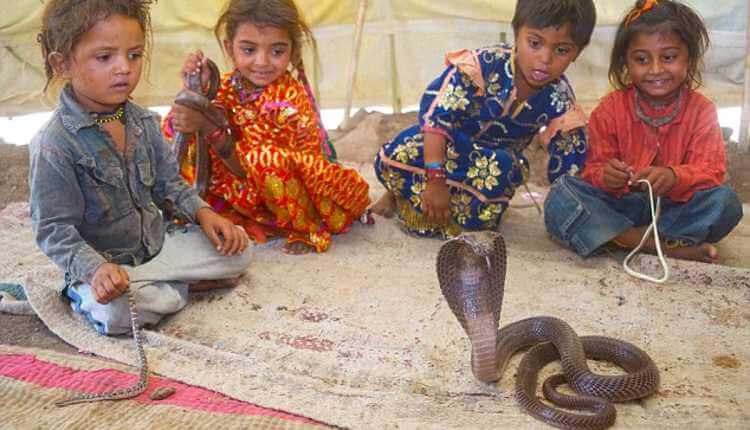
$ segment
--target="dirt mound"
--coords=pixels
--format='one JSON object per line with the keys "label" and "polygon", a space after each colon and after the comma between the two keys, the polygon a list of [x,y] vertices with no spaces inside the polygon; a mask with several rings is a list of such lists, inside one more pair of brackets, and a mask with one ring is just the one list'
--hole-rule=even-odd
{"label": "dirt mound", "polygon": [[28,186],[28,173],[29,155],[27,146],[19,146],[6,143],[0,139],[0,208],[4,208],[9,203],[13,202],[26,201],[28,198],[29,187]]}
{"label": "dirt mound", "polygon": [[746,203],[750,203],[750,151],[731,150],[727,152],[727,183],[736,191],[739,196],[740,200]]}
{"label": "dirt mound", "polygon": [[372,163],[381,146],[386,142],[394,138],[400,131],[417,123],[416,112],[401,114],[388,115],[378,112],[368,112],[361,109],[345,123],[337,129],[329,132],[340,160],[361,163]]}

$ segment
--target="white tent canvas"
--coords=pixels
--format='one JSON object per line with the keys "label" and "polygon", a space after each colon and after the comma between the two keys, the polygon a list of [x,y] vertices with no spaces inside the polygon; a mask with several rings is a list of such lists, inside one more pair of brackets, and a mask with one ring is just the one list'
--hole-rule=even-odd
{"label": "white tent canvas", "polygon": [[[407,0],[370,0],[367,4],[358,68],[353,94],[354,104],[360,106],[386,105],[399,107],[417,104],[423,88],[442,70],[444,54],[451,50],[484,46],[513,40],[511,21],[516,1],[474,0],[449,1]],[[169,104],[179,87],[178,71],[185,56],[191,50],[202,49],[226,69],[227,65],[212,32],[212,27],[224,5],[224,1],[180,0],[161,0],[153,6],[154,36],[150,71],[134,95],[139,103],[152,106]],[[3,14],[0,18],[0,89],[0,115],[14,115],[51,109],[56,100],[55,93],[43,96],[44,79],[40,51],[36,41],[43,5],[37,0],[3,0]],[[326,108],[345,107],[348,90],[347,86],[358,5],[358,0],[296,0],[313,29],[318,43],[318,61],[314,62],[311,50],[307,50],[307,64],[321,103]],[[741,105],[745,58],[745,30],[747,15],[747,0],[688,0],[689,4],[703,16],[711,32],[712,46],[705,60],[705,92],[719,105]],[[607,71],[610,49],[617,23],[631,3],[618,0],[595,0],[598,14],[597,26],[591,44],[568,72],[580,101],[594,102],[608,91]]]}

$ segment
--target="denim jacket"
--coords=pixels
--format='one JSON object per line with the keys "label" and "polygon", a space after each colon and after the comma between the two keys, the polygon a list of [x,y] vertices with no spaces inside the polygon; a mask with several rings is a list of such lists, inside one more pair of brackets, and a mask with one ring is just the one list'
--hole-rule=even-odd
{"label": "denim jacket", "polygon": [[70,88],[66,87],[62,92],[59,105],[50,121],[42,127],[30,144],[30,208],[34,235],[40,249],[65,272],[66,283],[59,290],[74,281],[90,282],[98,267],[105,262],[120,264],[139,265],[156,255],[162,247],[165,235],[165,225],[161,212],[168,199],[184,217],[194,222],[196,212],[207,205],[181,177],[176,158],[161,134],[154,114],[130,102],[125,105],[126,148],[124,156],[117,151],[110,137],[74,99]]}

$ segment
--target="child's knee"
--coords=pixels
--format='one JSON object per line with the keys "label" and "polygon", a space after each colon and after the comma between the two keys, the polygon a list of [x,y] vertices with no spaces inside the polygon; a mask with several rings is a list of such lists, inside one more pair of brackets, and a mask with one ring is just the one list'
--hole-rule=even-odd
{"label": "child's knee", "polygon": [[728,187],[722,187],[717,190],[717,198],[719,207],[723,208],[724,215],[723,217],[725,222],[732,223],[735,225],[739,223],[743,216],[743,206],[736,193]]}
{"label": "child's knee", "polygon": [[139,309],[161,315],[171,314],[177,312],[186,306],[188,287],[186,283],[177,283],[173,284],[164,282],[165,283],[152,284],[139,289],[136,299]]}
{"label": "child's knee", "polygon": [[571,177],[567,175],[562,175],[552,186],[544,202],[544,218],[547,229],[551,234],[562,241],[566,242],[565,233],[566,227],[573,223],[574,219],[582,214],[583,208],[583,204],[577,197],[574,188],[571,187]]}
{"label": "child's knee", "polygon": [[164,294],[154,306],[150,306],[154,313],[162,314],[163,315],[175,313],[185,307],[187,303],[187,300],[179,295],[179,293],[171,289],[168,293]]}
{"label": "child's knee", "polygon": [[238,277],[244,274],[251,262],[254,252],[254,246],[248,246],[241,254],[235,257],[236,261],[233,262],[232,266],[233,276],[229,277]]}
{"label": "child's knee", "polygon": [[109,335],[118,335],[127,333],[131,330],[130,323],[130,312],[127,299],[123,298],[118,298],[105,305],[97,303],[86,303],[81,306],[79,311],[86,319],[100,334]]}
{"label": "child's knee", "polygon": [[721,187],[714,191],[712,196],[711,207],[720,212],[719,212],[714,225],[707,239],[710,242],[717,242],[722,239],[732,231],[739,223],[743,216],[743,205],[734,191],[727,187]]}

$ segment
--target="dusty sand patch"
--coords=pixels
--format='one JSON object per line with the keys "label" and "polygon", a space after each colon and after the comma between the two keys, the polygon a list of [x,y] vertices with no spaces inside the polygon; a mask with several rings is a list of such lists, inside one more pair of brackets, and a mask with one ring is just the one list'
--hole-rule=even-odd
{"label": "dusty sand patch", "polygon": [[29,161],[28,146],[20,146],[7,144],[0,138],[0,208],[4,207],[9,203],[14,202],[27,201],[29,189],[28,184],[28,167]]}
{"label": "dusty sand patch", "polygon": [[[467,361],[469,344],[438,293],[434,270],[434,256],[439,246],[438,241],[409,239],[391,222],[379,218],[375,228],[356,227],[348,234],[337,238],[329,254],[288,257],[273,245],[259,254],[242,285],[232,290],[194,296],[187,309],[150,332],[147,339],[154,366],[166,375],[199,385],[214,387],[238,398],[360,428],[481,428],[500,424],[510,428],[545,428],[520,413],[512,396],[512,368],[498,386],[486,387],[473,382]],[[654,286],[622,276],[617,260],[606,256],[582,260],[548,240],[534,209],[512,209],[502,229],[508,243],[511,261],[502,324],[532,315],[549,314],[565,317],[581,334],[606,334],[632,341],[650,352],[662,371],[662,388],[657,396],[642,403],[620,406],[619,428],[639,428],[660,426],[740,428],[748,419],[747,374],[742,371],[750,360],[750,349],[746,334],[750,319],[747,308],[750,277],[744,272],[723,267],[673,261],[674,280],[665,286]],[[7,233],[0,250],[6,265],[0,269],[4,282],[57,282],[59,276],[31,242],[22,206],[11,206],[0,218],[0,229]],[[66,327],[56,328],[76,344],[125,362],[132,361],[132,347],[127,339],[113,340],[96,336],[81,322],[63,314]],[[383,193],[368,164],[358,165],[372,185],[373,198]],[[639,263],[643,268],[654,269],[652,258]],[[544,193],[544,189],[533,184],[533,191]],[[24,342],[19,333],[11,342]],[[369,142],[375,150],[381,142]],[[362,131],[366,137],[377,133]]]}

